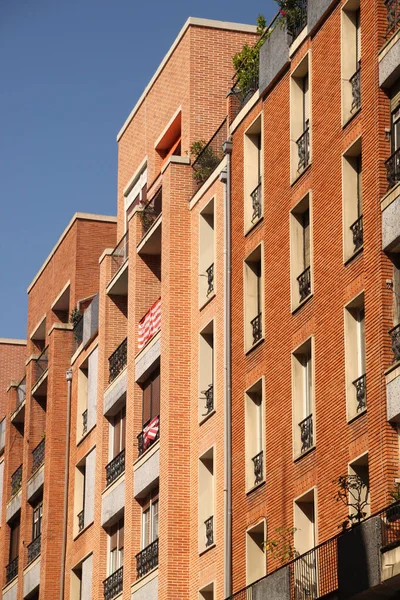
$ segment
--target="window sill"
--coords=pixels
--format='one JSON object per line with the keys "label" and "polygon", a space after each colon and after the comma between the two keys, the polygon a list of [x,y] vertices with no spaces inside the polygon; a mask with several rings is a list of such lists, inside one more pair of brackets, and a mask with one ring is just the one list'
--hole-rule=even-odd
{"label": "window sill", "polygon": [[214,541],[213,544],[212,544],[206,548],[200,551],[199,552],[199,557],[204,555],[211,550],[216,547],[216,543]]}
{"label": "window sill", "polygon": [[360,112],[361,110],[361,105],[359,108],[342,123],[342,130],[344,130],[356,117]]}
{"label": "window sill", "polygon": [[316,450],[316,446],[315,444],[312,446],[304,452],[299,455],[295,456],[293,460],[295,463],[299,461],[309,454],[315,450]]}
{"label": "window sill", "polygon": [[212,411],[203,417],[199,420],[199,426],[203,425],[206,422],[215,414],[216,410],[215,407]]}
{"label": "window sill", "polygon": [[299,303],[296,307],[292,308],[292,315],[293,315],[299,311],[309,300],[313,298],[313,292],[311,292],[303,301]]}
{"label": "window sill", "polygon": [[367,412],[367,406],[366,408],[356,414],[352,416],[347,419],[347,424],[349,425],[356,421],[356,420]]}
{"label": "window sill", "polygon": [[159,449],[160,439],[158,439],[137,458],[134,462],[134,466],[135,470],[141,466],[142,462],[144,463],[153,454]]}
{"label": "window sill", "polygon": [[348,266],[352,261],[362,253],[364,246],[362,245],[349,257],[344,261],[344,266]]}
{"label": "window sill", "polygon": [[246,237],[255,230],[260,223],[264,220],[264,215],[262,214],[258,220],[256,222],[251,224],[251,226],[244,231],[244,236]]}
{"label": "window sill", "polygon": [[213,299],[216,295],[216,293],[217,292],[213,291],[208,298],[203,301],[204,302],[199,303],[199,309],[200,311],[204,309]]}
{"label": "window sill", "polygon": [[303,176],[311,167],[312,166],[312,162],[310,161],[306,167],[300,172],[302,173],[297,174],[291,183],[291,187],[293,187]]}
{"label": "window sill", "polygon": [[256,343],[255,343],[249,348],[245,350],[245,355],[248,356],[252,351],[258,347],[263,343],[265,339],[263,335]]}
{"label": "window sill", "polygon": [[94,521],[91,521],[91,522],[85,525],[82,530],[77,533],[73,538],[74,541],[81,537],[89,528],[93,525]]}
{"label": "window sill", "polygon": [[265,485],[267,480],[263,479],[264,480],[255,485],[251,488],[246,491],[246,495],[249,496],[254,492]]}
{"label": "window sill", "polygon": [[84,440],[86,440],[91,432],[95,429],[96,425],[96,423],[76,442],[77,447],[78,447],[82,444]]}

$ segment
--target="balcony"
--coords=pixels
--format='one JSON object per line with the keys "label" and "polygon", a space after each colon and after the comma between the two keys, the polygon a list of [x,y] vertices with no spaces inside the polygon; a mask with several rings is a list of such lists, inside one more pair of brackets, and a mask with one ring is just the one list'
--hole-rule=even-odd
{"label": "balcony", "polygon": [[211,516],[209,518],[205,520],[204,524],[205,528],[205,547],[207,548],[213,545],[214,543],[214,518],[215,517]]}
{"label": "balcony", "polygon": [[136,555],[136,562],[137,578],[141,578],[158,566],[158,539],[157,539],[149,545],[144,549]]}
{"label": "balcony", "polygon": [[298,165],[297,170],[299,174],[307,168],[310,163],[310,130],[308,125],[301,136],[297,139],[296,143],[298,151]]}
{"label": "balcony", "polygon": [[14,411],[11,414],[11,422],[15,424],[20,424],[24,422],[25,411],[26,389],[26,377],[24,377],[18,385],[16,389],[16,403]]}
{"label": "balcony", "polygon": [[299,423],[300,432],[301,448],[301,455],[307,451],[314,446],[313,433],[313,415],[311,414],[304,419]]}
{"label": "balcony", "polygon": [[123,567],[121,567],[113,573],[107,578],[103,581],[104,595],[104,600],[111,600],[120,594],[123,590]]}
{"label": "balcony", "polygon": [[160,187],[152,198],[143,208],[138,214],[142,225],[142,238],[137,247],[137,252],[140,254],[153,255],[161,255],[161,240],[162,218],[162,187]]}
{"label": "balcony", "polygon": [[224,120],[207,144],[203,145],[203,143],[199,142],[198,152],[195,155],[195,159],[192,165],[194,186],[193,195],[197,192],[213,173],[224,158],[224,154],[222,147],[228,136],[227,127],[227,119]]}
{"label": "balcony", "polygon": [[120,453],[111,460],[106,466],[106,482],[107,486],[112,484],[125,470],[125,448]]}
{"label": "balcony", "polygon": [[11,496],[12,496],[16,495],[21,488],[22,484],[22,464],[21,464],[12,475],[11,478]]}
{"label": "balcony", "polygon": [[349,80],[351,86],[352,98],[352,102],[350,110],[351,114],[353,114],[358,111],[361,107],[361,65],[358,68]]}
{"label": "balcony", "polygon": [[254,468],[254,473],[255,479],[254,484],[255,486],[262,482],[264,477],[263,472],[264,472],[263,465],[263,451],[262,451],[252,458],[252,460]]}
{"label": "balcony", "polygon": [[387,25],[386,34],[386,38],[388,38],[395,33],[398,28],[399,30],[400,22],[400,5],[398,0],[385,0],[386,13]]}
{"label": "balcony", "polygon": [[394,357],[393,362],[395,362],[400,361],[400,323],[393,328],[389,331],[389,334],[391,338],[391,344]]}
{"label": "balcony", "polygon": [[356,393],[357,407],[356,411],[357,413],[361,412],[366,409],[367,405],[366,392],[366,375],[364,374],[352,382],[356,389]]}
{"label": "balcony", "polygon": [[351,232],[352,232],[354,248],[354,252],[357,252],[363,245],[363,216],[361,215],[350,227]]}
{"label": "balcony", "polygon": [[118,375],[120,374],[127,364],[127,338],[121,343],[109,358],[109,383],[115,380]]}
{"label": "balcony", "polygon": [[32,562],[40,555],[41,551],[41,535],[40,535],[34,539],[27,547],[28,556],[27,563],[29,564]]}
{"label": "balcony", "polygon": [[45,438],[43,438],[39,444],[33,449],[32,454],[32,474],[36,472],[44,462],[45,452]]}
{"label": "balcony", "polygon": [[111,279],[107,286],[106,293],[114,295],[127,295],[128,291],[128,269],[129,247],[129,236],[127,231],[111,254]]}
{"label": "balcony", "polygon": [[308,267],[296,278],[298,282],[299,288],[300,303],[304,301],[311,293],[311,272],[310,267]]}
{"label": "balcony", "polygon": [[32,395],[36,397],[42,397],[47,395],[47,384],[48,362],[48,347],[46,347],[35,361],[33,368],[32,391]]}
{"label": "balcony", "polygon": [[251,320],[250,325],[251,323],[252,331],[253,345],[257,343],[258,341],[262,339],[262,313],[259,313],[255,318]]}
{"label": "balcony", "polygon": [[292,42],[296,39],[307,24],[307,0],[295,0],[297,1],[291,4],[295,4],[295,8],[294,8],[285,16],[286,24],[287,31],[290,37]]}
{"label": "balcony", "polygon": [[18,557],[17,557],[11,561],[6,567],[6,582],[7,584],[17,577],[18,573]]}
{"label": "balcony", "polygon": [[385,162],[386,169],[386,173],[388,184],[389,189],[395,186],[400,180],[400,148],[398,148]]}
{"label": "balcony", "polygon": [[137,437],[138,443],[138,455],[140,456],[153,444],[158,440],[160,435],[159,416],[157,416],[152,419],[146,422],[143,426],[142,430]]}
{"label": "balcony", "polygon": [[83,319],[84,315],[82,314],[75,322],[73,330],[73,335],[75,343],[75,351],[77,350],[82,343],[83,339],[83,326],[84,322]]}
{"label": "balcony", "polygon": [[256,223],[262,216],[262,185],[261,180],[255,189],[251,192],[252,206],[252,211],[253,209],[251,220],[252,224]]}
{"label": "balcony", "polygon": [[161,298],[159,298],[151,307],[139,322],[138,327],[138,350],[141,351],[152,338],[161,328]]}

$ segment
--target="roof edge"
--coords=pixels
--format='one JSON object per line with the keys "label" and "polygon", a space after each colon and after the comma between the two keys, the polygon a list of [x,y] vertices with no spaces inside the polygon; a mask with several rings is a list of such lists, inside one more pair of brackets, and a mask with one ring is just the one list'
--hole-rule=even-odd
{"label": "roof edge", "polygon": [[0,338],[0,344],[15,345],[19,345],[24,346],[27,344],[27,340],[10,338]]}

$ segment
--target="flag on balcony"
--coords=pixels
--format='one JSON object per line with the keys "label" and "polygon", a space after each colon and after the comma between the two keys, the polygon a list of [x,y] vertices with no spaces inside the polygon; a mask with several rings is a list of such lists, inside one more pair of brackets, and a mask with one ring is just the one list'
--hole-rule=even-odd
{"label": "flag on balcony", "polygon": [[161,327],[161,298],[155,302],[146,314],[140,321],[138,327],[138,350],[142,349],[146,344]]}
{"label": "flag on balcony", "polygon": [[155,416],[143,430],[143,444],[145,449],[156,439],[159,429],[159,416]]}

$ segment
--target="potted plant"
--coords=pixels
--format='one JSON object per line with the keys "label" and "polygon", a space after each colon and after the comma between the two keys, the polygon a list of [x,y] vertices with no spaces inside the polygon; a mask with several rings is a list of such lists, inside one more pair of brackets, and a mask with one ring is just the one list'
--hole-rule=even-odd
{"label": "potted plant", "polygon": [[364,480],[357,474],[341,475],[335,483],[338,487],[338,491],[336,495],[336,501],[340,501],[344,503],[349,510],[349,514],[345,520],[340,526],[344,531],[350,525],[359,524],[367,515],[365,508],[369,505],[368,492],[368,487]]}
{"label": "potted plant", "polygon": [[193,142],[190,148],[190,153],[195,156],[196,165],[193,172],[193,177],[196,183],[200,186],[205,182],[223,158],[223,154],[222,151],[218,154],[212,147],[203,140],[199,140],[194,142]]}

